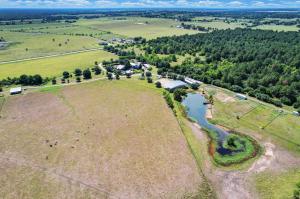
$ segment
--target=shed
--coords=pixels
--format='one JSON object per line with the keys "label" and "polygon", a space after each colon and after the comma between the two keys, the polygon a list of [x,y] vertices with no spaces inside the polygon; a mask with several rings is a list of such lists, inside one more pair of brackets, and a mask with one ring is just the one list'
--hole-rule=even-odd
{"label": "shed", "polygon": [[117,65],[115,66],[117,70],[123,70],[125,67],[125,65]]}
{"label": "shed", "polygon": [[161,79],[159,80],[161,83],[162,87],[166,89],[166,90],[173,91],[178,88],[186,88],[187,86],[188,85],[184,82],[179,80],[174,80],[163,78],[165,79]]}
{"label": "shed", "polygon": [[134,69],[140,69],[141,67],[141,63],[139,62],[137,63],[130,63],[131,67]]}
{"label": "shed", "polygon": [[297,111],[293,111],[292,114],[296,116],[300,116],[300,113]]}
{"label": "shed", "polygon": [[18,94],[22,93],[22,87],[15,87],[17,88],[12,88],[10,89],[10,93],[11,95]]}
{"label": "shed", "polygon": [[191,84],[196,84],[196,83],[200,84],[200,81],[198,81],[188,77],[185,77],[184,80],[186,83]]}
{"label": "shed", "polygon": [[243,100],[247,100],[247,96],[239,93],[237,93],[236,96],[237,98]]}

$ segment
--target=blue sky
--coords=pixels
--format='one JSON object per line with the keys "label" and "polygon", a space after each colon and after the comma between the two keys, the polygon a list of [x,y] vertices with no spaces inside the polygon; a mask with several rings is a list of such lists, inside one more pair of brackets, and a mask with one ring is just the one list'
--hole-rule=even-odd
{"label": "blue sky", "polygon": [[0,8],[61,8],[122,8],[120,7],[129,8],[135,8],[133,7],[144,8],[150,7],[152,8],[156,7],[163,8],[179,7],[206,8],[300,8],[300,0],[286,0],[288,1],[280,0],[197,0],[133,0],[0,0]]}

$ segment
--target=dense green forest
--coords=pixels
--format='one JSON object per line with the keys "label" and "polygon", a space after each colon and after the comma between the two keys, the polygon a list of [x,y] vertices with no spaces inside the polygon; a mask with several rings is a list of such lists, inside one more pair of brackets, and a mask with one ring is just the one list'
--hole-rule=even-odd
{"label": "dense green forest", "polygon": [[[168,37],[164,37],[149,41],[144,48],[147,53],[174,54],[178,54],[183,55],[188,54],[193,55],[193,59],[187,60],[178,66],[160,69],[159,73],[170,72],[190,76],[201,81],[230,89],[236,92],[246,93],[259,99],[280,106],[281,104],[292,105],[296,108],[300,108],[300,34],[296,32],[279,32],[259,30],[241,29],[223,30],[215,31],[211,33]],[[205,56],[206,60],[202,61],[200,56]]]}

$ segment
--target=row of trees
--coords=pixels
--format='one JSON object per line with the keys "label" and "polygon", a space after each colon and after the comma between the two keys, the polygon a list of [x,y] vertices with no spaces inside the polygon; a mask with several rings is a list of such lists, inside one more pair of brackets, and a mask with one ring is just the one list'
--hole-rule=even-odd
{"label": "row of trees", "polygon": [[192,24],[189,24],[181,23],[181,27],[183,27],[185,29],[189,29],[196,30],[204,32],[207,32],[211,29],[209,28],[205,28],[205,27]]}
{"label": "row of trees", "polygon": [[24,74],[18,77],[11,78],[9,77],[0,81],[0,85],[4,85],[8,86],[11,85],[18,84],[26,86],[31,86],[40,85],[49,81],[49,78],[42,78],[42,76],[38,74],[34,75],[26,75]]}
{"label": "row of trees", "polygon": [[[300,35],[295,32],[278,32],[257,30],[238,29],[234,30],[221,30],[206,34],[189,35],[159,38],[155,40],[151,40],[145,48],[148,52],[152,52],[164,54],[189,54],[194,55],[195,59],[187,59],[180,65],[173,67],[160,67],[159,72],[162,73],[171,72],[191,77],[195,79],[229,89],[238,92],[246,93],[259,99],[280,106],[281,104],[292,105],[296,108],[300,108]],[[198,56],[205,56],[207,61],[202,61]]]}

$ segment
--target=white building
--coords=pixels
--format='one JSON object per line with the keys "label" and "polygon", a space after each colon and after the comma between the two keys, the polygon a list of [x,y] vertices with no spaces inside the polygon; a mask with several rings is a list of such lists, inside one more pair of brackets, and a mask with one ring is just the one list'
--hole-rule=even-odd
{"label": "white building", "polygon": [[162,78],[164,79],[160,79],[159,82],[161,83],[162,87],[166,89],[166,90],[173,91],[178,88],[186,88],[187,86],[188,85],[184,82],[179,80],[174,80],[168,79]]}
{"label": "white building", "polygon": [[239,93],[237,93],[236,96],[237,98],[243,100],[247,100],[247,96]]}
{"label": "white building", "polygon": [[148,64],[143,64],[143,68],[146,69],[148,69],[152,67]]}
{"label": "white building", "polygon": [[117,65],[115,66],[117,70],[123,70],[125,67],[125,65]]}
{"label": "white building", "polygon": [[11,95],[18,94],[22,93],[22,87],[15,87],[17,88],[12,88],[10,89],[10,93]]}
{"label": "white building", "polygon": [[200,84],[200,81],[198,81],[188,77],[185,77],[184,80],[186,83],[191,84],[196,84],[196,83]]}
{"label": "white building", "polygon": [[292,114],[296,116],[300,116],[300,113],[297,111],[293,111]]}

